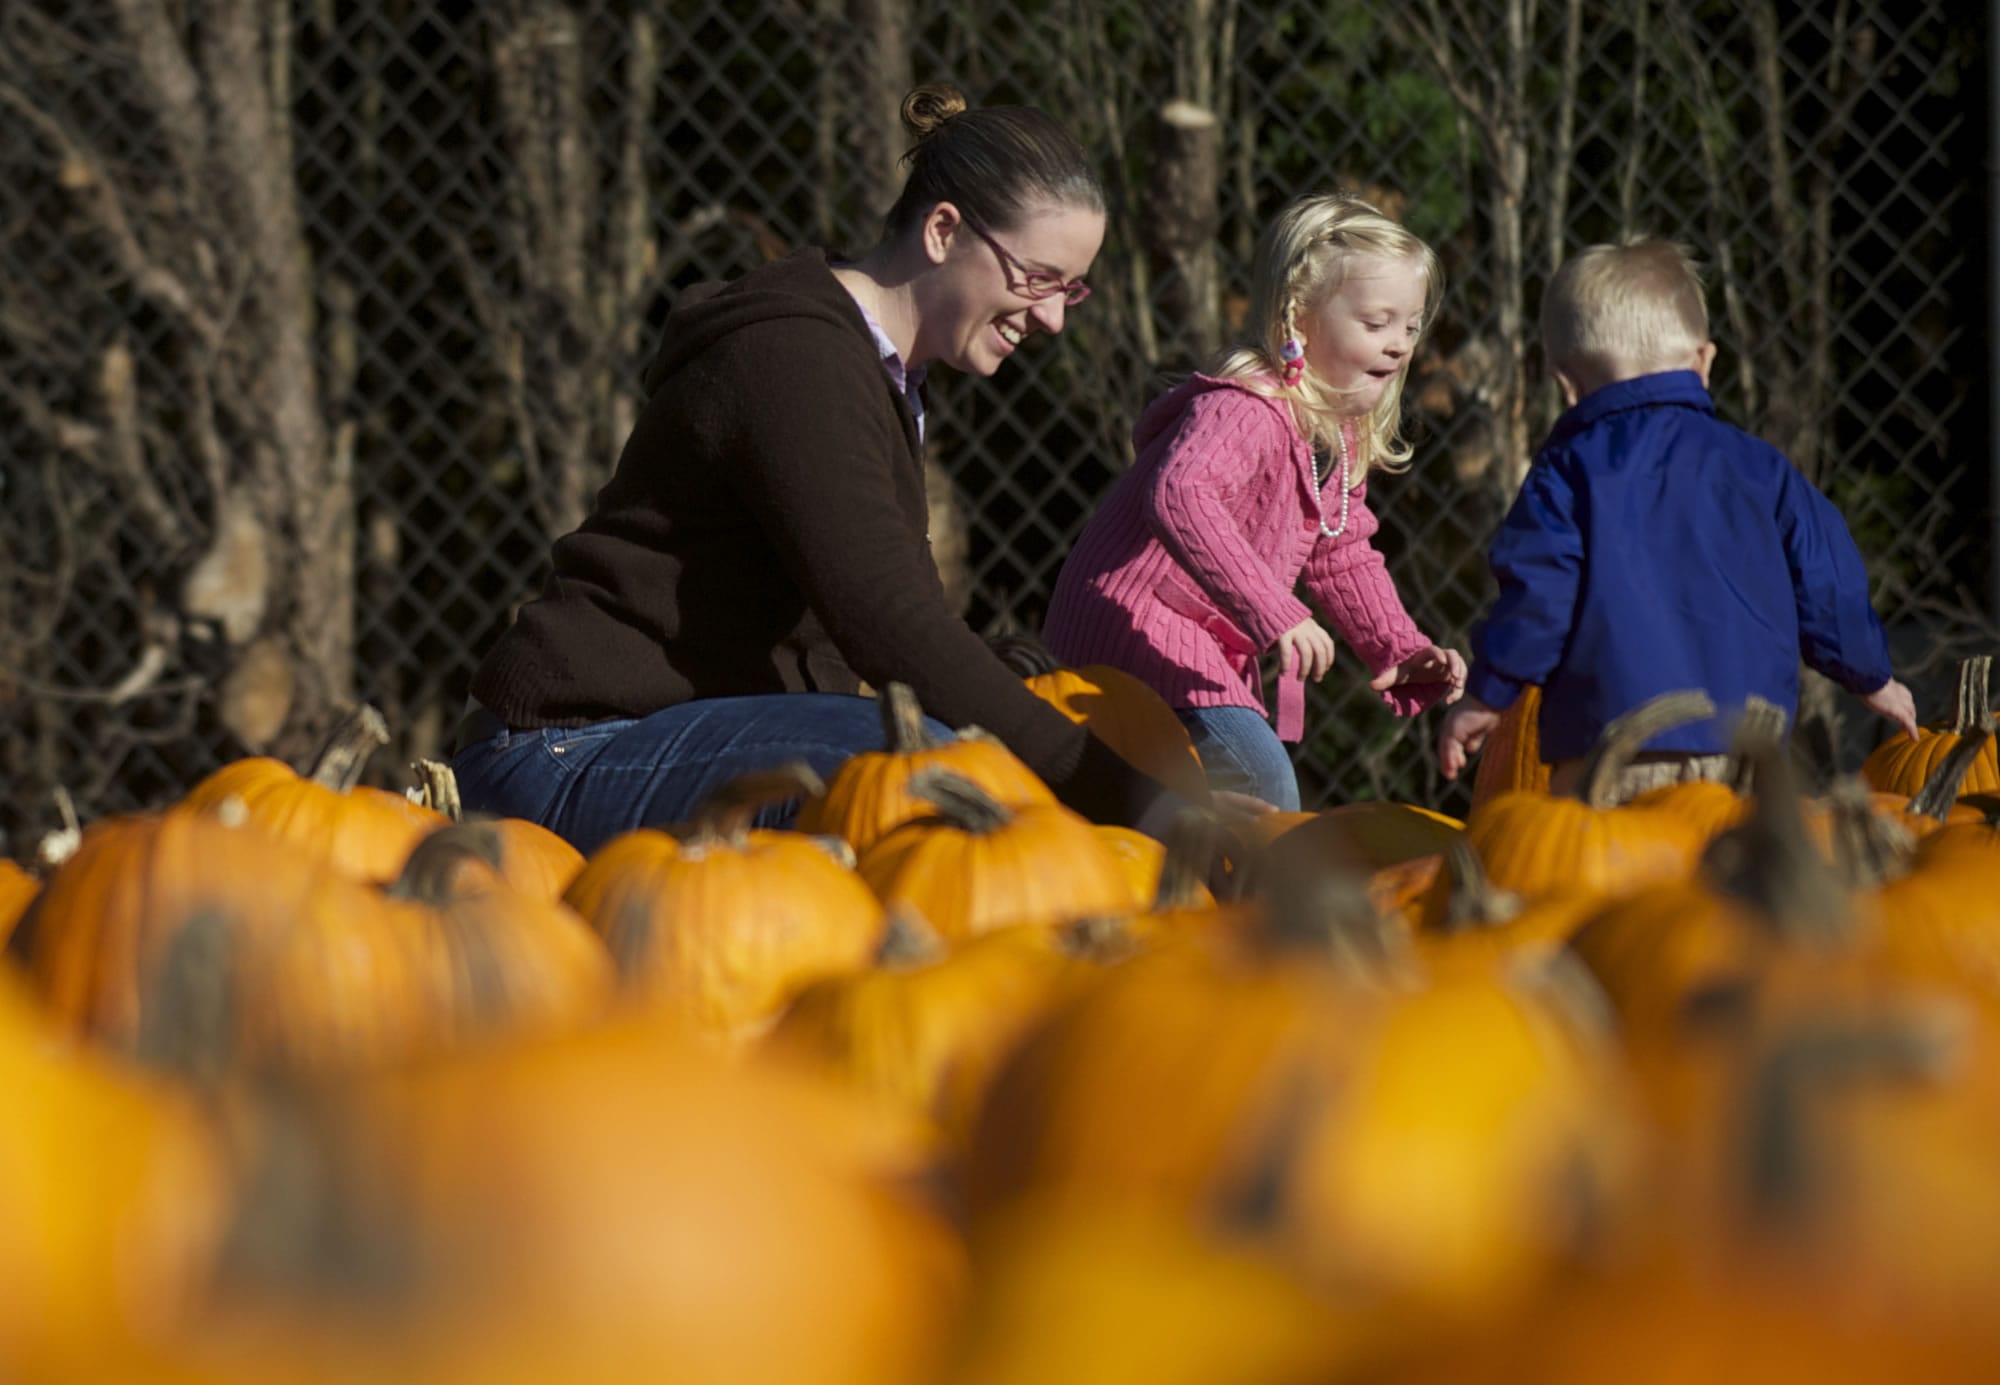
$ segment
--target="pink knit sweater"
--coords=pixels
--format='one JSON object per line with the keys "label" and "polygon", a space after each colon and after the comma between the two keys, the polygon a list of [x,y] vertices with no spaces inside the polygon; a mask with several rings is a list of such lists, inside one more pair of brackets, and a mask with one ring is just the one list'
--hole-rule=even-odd
{"label": "pink knit sweater", "polygon": [[[1294,591],[1302,574],[1313,602],[1374,674],[1431,644],[1408,615],[1370,538],[1380,526],[1365,502],[1366,483],[1351,490],[1348,525],[1337,539],[1322,536],[1310,446],[1298,436],[1287,406],[1230,381],[1198,374],[1151,402],[1135,426],[1136,459],[1092,516],[1058,576],[1043,630],[1049,648],[1068,664],[1108,663],[1142,678],[1176,708],[1264,705],[1256,657],[1311,613]],[[1296,742],[1303,731],[1303,683],[1294,673],[1279,683],[1278,735]],[[1382,695],[1398,715],[1414,714],[1444,694],[1444,683],[1400,685]],[[1328,528],[1338,526],[1337,478],[1326,492]]]}

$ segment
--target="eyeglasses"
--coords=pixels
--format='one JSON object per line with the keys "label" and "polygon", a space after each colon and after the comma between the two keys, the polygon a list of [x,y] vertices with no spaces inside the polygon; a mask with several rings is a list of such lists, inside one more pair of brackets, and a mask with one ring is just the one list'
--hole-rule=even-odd
{"label": "eyeglasses", "polygon": [[1009,291],[1026,298],[1039,301],[1061,294],[1067,306],[1075,306],[1090,296],[1092,289],[1081,279],[1066,281],[1056,274],[1031,269],[1022,263],[979,226],[961,214],[962,222],[994,251],[1006,276]]}

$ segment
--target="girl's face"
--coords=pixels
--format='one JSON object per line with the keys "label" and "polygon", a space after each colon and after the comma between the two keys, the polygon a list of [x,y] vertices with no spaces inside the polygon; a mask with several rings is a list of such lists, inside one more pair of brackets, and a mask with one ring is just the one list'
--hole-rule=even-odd
{"label": "girl's face", "polygon": [[965,373],[989,376],[1035,332],[1060,333],[1068,305],[1062,289],[1036,297],[1044,288],[1077,284],[1087,272],[1104,238],[1105,218],[1102,212],[1069,204],[1045,203],[1008,228],[975,227],[949,202],[936,206],[922,227],[926,252],[937,266],[923,304],[912,364],[938,359]]}
{"label": "girl's face", "polygon": [[1361,415],[1374,407],[1390,383],[1405,369],[1421,329],[1427,286],[1423,263],[1415,257],[1362,255],[1351,258],[1339,288],[1296,322],[1305,340],[1305,363],[1341,400],[1344,411]]}

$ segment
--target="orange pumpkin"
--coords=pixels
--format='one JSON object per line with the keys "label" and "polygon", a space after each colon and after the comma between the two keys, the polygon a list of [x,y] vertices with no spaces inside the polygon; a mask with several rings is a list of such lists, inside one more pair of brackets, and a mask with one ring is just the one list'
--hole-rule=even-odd
{"label": "orange pumpkin", "polygon": [[1197,750],[1178,716],[1152,688],[1129,673],[1109,665],[1063,666],[1040,642],[1017,637],[992,643],[1010,669],[1022,677],[1029,690],[1075,722],[1085,726],[1123,758],[1194,804],[1206,804],[1211,796]]}
{"label": "orange pumpkin", "polygon": [[1542,759],[1539,740],[1539,716],[1542,703],[1541,688],[1528,684],[1502,714],[1498,725],[1491,731],[1481,751],[1472,789],[1471,804],[1474,809],[1501,795],[1516,792],[1548,792],[1552,768]]}
{"label": "orange pumpkin", "polygon": [[1067,993],[1088,969],[1061,932],[1040,927],[1005,928],[948,947],[914,912],[895,914],[874,970],[812,982],[793,998],[763,1044],[764,1052],[783,1061],[803,1061],[937,1129],[948,1143],[961,1145],[990,1076],[1023,1031]]}
{"label": "orange pumpkin", "polygon": [[1870,798],[1875,811],[1891,818],[1911,835],[1922,839],[1948,826],[1984,824],[1988,813],[1973,803],[1959,801],[1966,781],[1980,760],[1991,753],[1992,733],[1983,729],[1958,738],[1954,744],[1938,756],[1925,782],[1909,797],[1877,789]]}
{"label": "orange pumpkin", "polygon": [[882,905],[862,880],[815,837],[799,833],[748,829],[761,804],[818,791],[819,781],[809,768],[799,763],[773,773],[743,775],[720,788],[676,835],[650,828],[629,832],[608,842],[590,857],[564,898],[607,941],[627,995],[666,1006],[712,1039],[730,1042],[751,1038],[775,1019],[794,993],[816,978],[864,970],[881,942],[886,922]]}
{"label": "orange pumpkin", "polygon": [[[443,899],[407,881],[400,896],[376,891],[299,849],[202,813],[175,809],[163,814],[104,819],[86,831],[79,849],[51,877],[17,931],[12,947],[57,1021],[148,1061],[205,1079],[238,1070],[320,1071],[406,1059],[518,1022],[537,1024],[592,1013],[608,991],[608,968],[601,949],[569,911],[499,891]],[[463,843],[441,833],[412,858],[412,882],[433,872],[457,880]]]}
{"label": "orange pumpkin", "polygon": [[282,762],[268,757],[249,757],[221,767],[195,786],[182,801],[184,807],[213,812],[232,800],[240,803],[252,827],[316,854],[354,878],[378,884],[394,879],[419,839],[448,822],[443,814],[411,802],[405,795],[358,784],[370,753],[389,739],[386,723],[374,708],[362,707],[336,725],[308,774],[301,775]]}
{"label": "orange pumpkin", "polygon": [[[1251,831],[1267,837],[1274,849],[1282,841],[1284,851],[1317,856],[1328,863],[1373,871],[1444,852],[1464,832],[1464,823],[1443,813],[1412,805],[1386,801],[1365,801],[1336,806],[1297,816],[1279,813],[1263,814],[1248,820]],[[1264,825],[1272,819],[1281,819],[1270,828]]]}
{"label": "orange pumpkin", "polygon": [[885,750],[854,755],[837,769],[825,790],[802,805],[798,819],[800,831],[842,837],[859,855],[901,824],[930,813],[930,804],[910,791],[910,777],[929,766],[945,767],[973,781],[1001,804],[1018,807],[1054,804],[1055,794],[999,740],[970,728],[951,741],[937,741],[925,730],[921,706],[907,685],[891,682],[878,694],[884,724]]}
{"label": "orange pumpkin", "polygon": [[[244,1121],[244,1195],[221,1274],[304,1321],[291,1340],[331,1380],[421,1381],[444,1385],[673,1381],[680,1385],[910,1385],[929,1380],[963,1292],[964,1253],[939,1218],[898,1187],[915,1173],[908,1150],[877,1115],[828,1084],[761,1064],[723,1064],[687,1049],[674,1026],[636,1018],[540,1042],[486,1047],[438,1062],[299,1092]],[[327,1234],[271,1236],[271,1226],[325,1229]]]}
{"label": "orange pumpkin", "polygon": [[[1552,892],[1623,894],[1659,879],[1686,878],[1704,841],[1697,827],[1669,811],[1616,806],[1617,775],[1649,738],[1671,726],[1714,714],[1713,705],[1703,693],[1665,694],[1617,718],[1609,725],[1585,765],[1578,799],[1518,790],[1495,798],[1473,811],[1465,832],[1494,883],[1530,901]],[[1440,928],[1449,899],[1449,883],[1441,880],[1423,902],[1422,927]]]}
{"label": "orange pumpkin", "polygon": [[187,1319],[222,1234],[229,1184],[220,1149],[194,1100],[163,1083],[128,1072],[51,1034],[45,1019],[11,977],[0,974],[0,1090],[6,1093],[7,1115],[0,1123],[0,1299],[0,1377],[10,1381],[126,1378],[99,1364],[103,1358],[166,1335]]}
{"label": "orange pumpkin", "polygon": [[1827,963],[1814,969],[1816,982],[1831,981],[1850,958],[1864,922],[1844,886],[1813,845],[1781,743],[1769,737],[1740,751],[1755,770],[1757,789],[1750,818],[1714,839],[1702,858],[1698,877],[1660,881],[1607,903],[1571,940],[1571,949],[1599,979],[1632,1045],[1669,1051],[1686,1043],[1697,1005],[1768,990],[1781,964],[1802,968],[1817,956]]}
{"label": "orange pumpkin", "polygon": [[[512,889],[541,899],[560,900],[584,865],[584,855],[567,840],[539,824],[524,819],[480,817],[480,824],[493,834],[498,853],[500,878]],[[420,782],[412,800],[441,813],[452,823],[464,818],[455,775],[448,764],[431,760],[417,760],[412,767]]]}
{"label": "orange pumpkin", "polygon": [[1732,735],[1731,767],[1723,780],[1689,780],[1656,788],[1630,799],[1631,806],[1641,810],[1658,809],[1672,812],[1697,825],[1705,842],[1743,821],[1751,811],[1750,793],[1753,777],[1745,756],[1745,746],[1772,740],[1783,745],[1788,718],[1783,709],[1753,694]]}
{"label": "orange pumpkin", "polygon": [[1344,1078],[1304,1120],[1273,1172],[1285,1214],[1279,1238],[1324,1282],[1373,1290],[1442,1324],[1487,1318],[1512,1308],[1558,1271],[1611,1249],[1640,1189],[1642,1142],[1609,1033],[1601,1026],[1589,984],[1557,964],[1551,969],[1452,970],[1397,998],[1356,1031]]}
{"label": "orange pumpkin", "polygon": [[908,905],[931,922],[946,939],[956,941],[1008,925],[1061,922],[1095,914],[1126,915],[1143,905],[1124,869],[1087,820],[1056,803],[1010,809],[971,780],[943,768],[919,770],[909,781],[909,793],[933,805],[935,817],[906,822],[860,855],[857,871],[887,906]]}
{"label": "orange pumpkin", "polygon": [[1375,916],[1358,884],[1336,876],[1282,874],[1273,881],[1271,908],[1235,947],[1158,947],[1109,969],[1089,988],[1038,1024],[1000,1069],[979,1114],[966,1164],[967,1205],[981,1221],[1025,1200],[1054,1199],[1096,1209],[1136,1205],[1178,1216],[1213,1213],[1258,1195],[1269,1173],[1265,1150],[1287,1130],[1290,1110],[1341,1081],[1358,1032],[1411,976],[1396,938]]}
{"label": "orange pumpkin", "polygon": [[[1918,794],[1942,761],[1963,737],[1994,730],[1989,684],[1991,657],[1983,656],[1960,661],[1954,711],[1949,719],[1930,724],[1915,741],[1898,734],[1876,748],[1863,765],[1862,776],[1878,791],[1909,796]],[[2000,793],[2000,769],[1993,742],[1989,740],[1962,777],[1960,791],[1972,794]]]}
{"label": "orange pumpkin", "polygon": [[1348,1304],[1313,1291],[1252,1228],[1217,1227],[1145,1212],[1064,1204],[1024,1210],[982,1229],[979,1248],[981,1275],[948,1385],[1044,1385],[1048,1382],[1145,1382],[1149,1385],[1292,1385],[1373,1377],[1357,1371],[1402,1325],[1373,1305]]}
{"label": "orange pumpkin", "polygon": [[9,936],[41,887],[41,879],[10,859],[0,859],[0,948],[4,948]]}
{"label": "orange pumpkin", "polygon": [[1495,970],[1524,958],[1545,958],[1563,946],[1601,904],[1601,898],[1581,891],[1546,894],[1528,905],[1517,894],[1494,887],[1470,842],[1462,839],[1453,843],[1442,856],[1447,891],[1443,913],[1426,924],[1420,916],[1414,925],[1419,956],[1434,974],[1463,968]]}

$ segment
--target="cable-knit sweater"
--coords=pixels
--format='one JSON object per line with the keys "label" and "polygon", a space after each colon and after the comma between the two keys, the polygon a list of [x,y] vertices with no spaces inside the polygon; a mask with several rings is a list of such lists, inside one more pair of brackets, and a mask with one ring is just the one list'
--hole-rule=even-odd
{"label": "cable-knit sweater", "polygon": [[[1302,575],[1313,602],[1372,672],[1378,674],[1432,643],[1408,615],[1370,538],[1380,526],[1366,503],[1366,482],[1350,490],[1347,525],[1334,539],[1320,531],[1339,525],[1338,480],[1329,478],[1323,513],[1310,444],[1300,437],[1284,401],[1257,394],[1241,382],[1197,374],[1151,402],[1135,426],[1136,458],[1093,515],[1058,576],[1045,622],[1044,641],[1066,663],[1108,663],[1142,678],[1176,708],[1236,706],[1264,709],[1257,657],[1311,613],[1295,591]],[[1303,684],[1295,673],[1280,680],[1278,735],[1296,741],[1303,730]],[[1401,716],[1420,711],[1445,693],[1443,682],[1392,686],[1383,698]]]}

